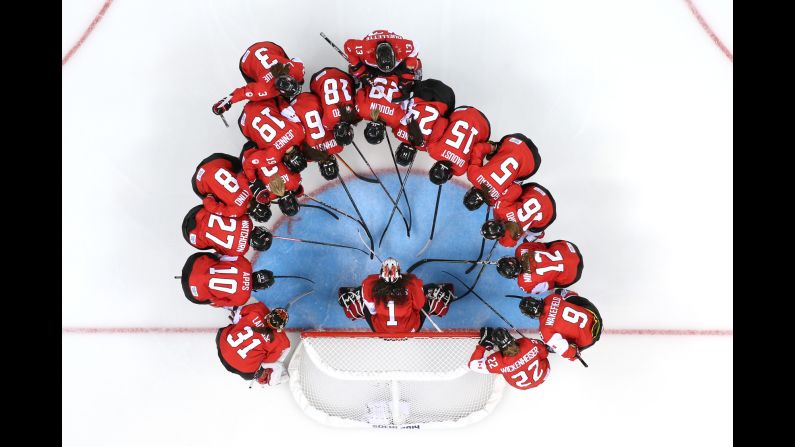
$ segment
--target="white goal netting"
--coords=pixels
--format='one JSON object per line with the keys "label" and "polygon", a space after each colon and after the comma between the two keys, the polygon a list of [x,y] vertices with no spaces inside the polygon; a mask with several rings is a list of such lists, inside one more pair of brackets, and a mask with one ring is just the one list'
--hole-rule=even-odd
{"label": "white goal netting", "polygon": [[477,343],[478,333],[432,333],[396,334],[306,332],[302,334],[301,341],[289,366],[291,391],[299,405],[309,416],[326,425],[352,427],[401,428],[422,428],[459,427],[480,420],[499,402],[504,384],[496,375],[475,373],[468,369],[468,361]]}

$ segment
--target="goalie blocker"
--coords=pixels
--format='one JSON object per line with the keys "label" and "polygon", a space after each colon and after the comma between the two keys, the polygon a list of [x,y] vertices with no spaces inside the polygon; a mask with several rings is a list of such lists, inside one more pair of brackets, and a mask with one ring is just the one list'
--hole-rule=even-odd
{"label": "goalie blocker", "polygon": [[[443,317],[448,312],[450,302],[455,300],[454,288],[452,283],[445,283],[437,284],[431,283],[422,286],[426,301],[423,308],[429,315],[434,316]],[[366,305],[362,297],[362,287],[341,287],[338,291],[338,303],[343,309],[346,316],[352,320],[363,319],[367,320],[368,324],[374,332],[377,332],[371,321],[372,315]],[[421,328],[426,316],[422,312],[420,315],[420,324],[417,331]]]}

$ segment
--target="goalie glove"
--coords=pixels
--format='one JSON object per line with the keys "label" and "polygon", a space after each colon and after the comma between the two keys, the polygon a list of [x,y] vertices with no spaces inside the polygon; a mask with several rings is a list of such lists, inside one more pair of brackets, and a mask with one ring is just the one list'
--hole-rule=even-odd
{"label": "goalie glove", "polygon": [[428,305],[428,313],[431,315],[442,317],[447,313],[449,307],[449,303],[454,299],[453,288],[452,284],[447,283],[443,284],[429,284],[425,286],[425,293]]}
{"label": "goalie glove", "polygon": [[220,115],[227,111],[231,108],[232,102],[232,96],[231,94],[216,102],[212,107],[212,112],[217,115]]}
{"label": "goalie glove", "polygon": [[364,304],[361,295],[361,288],[349,288],[343,287],[338,290],[338,300],[339,304],[343,309],[347,317],[353,320],[364,318]]}
{"label": "goalie glove", "polygon": [[289,377],[285,370],[282,362],[276,362],[274,363],[262,363],[254,377],[259,384],[264,386],[265,385],[274,386],[279,384]]}

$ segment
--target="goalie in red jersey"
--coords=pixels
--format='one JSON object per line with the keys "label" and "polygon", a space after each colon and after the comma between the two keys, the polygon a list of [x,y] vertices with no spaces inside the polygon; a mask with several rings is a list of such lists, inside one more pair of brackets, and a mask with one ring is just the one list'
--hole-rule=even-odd
{"label": "goalie in red jersey", "polygon": [[239,65],[240,71],[247,84],[237,89],[214,104],[212,110],[214,114],[219,115],[229,110],[232,104],[243,100],[258,101],[281,97],[290,100],[298,94],[304,81],[304,64],[297,58],[290,59],[279,45],[271,42],[259,42],[250,46],[242,56]]}
{"label": "goalie in red jersey", "polygon": [[192,254],[187,260],[182,270],[181,282],[184,294],[189,301],[198,304],[209,304],[215,307],[232,307],[244,305],[250,298],[253,291],[265,289],[273,285],[275,281],[272,272],[264,269],[252,273],[252,266],[249,260],[241,256],[226,256],[208,252]]}
{"label": "goalie in red jersey", "polygon": [[437,185],[444,184],[454,176],[460,176],[467,172],[467,170],[471,159],[481,159],[495,150],[493,144],[488,141],[490,136],[490,122],[481,111],[473,107],[467,106],[461,106],[452,111],[449,117],[449,122],[442,136],[435,142],[426,145],[428,153],[437,162],[430,168],[429,175],[431,182]]}
{"label": "goalie in red jersey", "polygon": [[290,342],[283,330],[289,318],[286,309],[278,308],[270,310],[261,301],[235,310],[231,316],[232,324],[218,330],[216,340],[218,355],[221,362],[228,371],[236,374],[247,380],[254,380],[263,385],[276,385],[286,382],[289,376],[284,366],[284,362],[289,354]]}
{"label": "goalie in red jersey", "polygon": [[362,39],[348,39],[344,45],[344,50],[349,62],[349,72],[358,79],[388,74],[393,74],[398,76],[401,89],[422,78],[422,66],[417,49],[413,41],[387,30],[375,30]]}
{"label": "goalie in red jersey", "polygon": [[492,373],[497,374],[502,374],[507,383],[515,388],[524,390],[536,387],[545,381],[549,375],[551,368],[548,359],[548,351],[546,345],[540,340],[526,338],[514,339],[506,329],[485,327],[481,331],[481,335],[478,345],[470,358],[469,367],[473,371],[484,374]]}
{"label": "goalie in red jersey", "polygon": [[524,297],[519,304],[520,311],[528,317],[538,319],[540,323],[540,333],[546,344],[558,354],[573,361],[579,356],[579,352],[595,344],[600,338],[603,326],[603,320],[597,308],[587,299],[580,296],[575,292],[564,289],[557,289],[542,300],[531,297]]}
{"label": "goalie in red jersey", "polygon": [[344,146],[351,144],[354,137],[353,125],[362,119],[355,112],[354,78],[341,70],[333,67],[326,67],[311,76],[310,82],[310,88],[320,101],[322,112],[322,122],[325,130],[330,131],[339,145]]}
{"label": "goalie in red jersey", "polygon": [[401,142],[396,151],[396,162],[403,166],[407,166],[413,161],[418,149],[423,151],[427,150],[427,145],[438,141],[447,128],[449,115],[455,108],[455,95],[452,89],[441,81],[434,79],[430,79],[416,82],[412,90],[413,95],[407,106],[407,112],[400,122],[399,126],[393,129],[396,138]]}
{"label": "goalie in red jersey", "polygon": [[272,243],[272,235],[263,227],[255,227],[248,216],[243,216],[239,218],[225,217],[210,213],[201,204],[189,210],[182,223],[183,238],[192,246],[201,250],[212,249],[223,255],[234,256],[241,256],[245,255],[250,246],[258,251],[265,251],[269,249]]}
{"label": "goalie in red jersey", "polygon": [[521,192],[521,186],[515,182],[521,182],[535,174],[542,162],[537,148],[531,140],[522,134],[517,133],[504,136],[498,144],[496,152],[484,166],[483,158],[473,155],[467,170],[467,177],[473,186],[464,196],[464,205],[468,210],[473,211],[477,209],[484,203],[492,205],[503,198],[518,197]]}
{"label": "goalie in red jersey", "polygon": [[418,332],[421,328],[427,314],[442,317],[447,313],[450,302],[454,299],[452,284],[429,284],[425,286],[419,278],[412,274],[401,274],[398,262],[392,257],[383,261],[380,274],[369,275],[360,288],[339,288],[339,303],[349,318],[354,319],[364,318],[374,332],[385,333]]}
{"label": "goalie in red jersey", "polygon": [[[510,194],[502,197],[495,203],[493,212],[495,219],[489,220],[482,226],[481,233],[485,239],[498,240],[500,244],[506,247],[514,247],[524,234],[526,242],[531,242],[543,237],[545,230],[556,220],[556,205],[554,199],[547,189],[536,183],[523,184],[519,190],[513,188]],[[514,197],[517,193],[521,194],[518,198]]]}
{"label": "goalie in red jersey", "polygon": [[559,240],[546,243],[538,242],[526,242],[519,245],[513,257],[507,256],[500,259],[497,264],[497,270],[500,275],[509,279],[517,279],[519,287],[529,294],[536,295],[558,288],[566,288],[577,282],[581,277],[584,265],[582,256],[578,247],[573,243],[563,240]]}

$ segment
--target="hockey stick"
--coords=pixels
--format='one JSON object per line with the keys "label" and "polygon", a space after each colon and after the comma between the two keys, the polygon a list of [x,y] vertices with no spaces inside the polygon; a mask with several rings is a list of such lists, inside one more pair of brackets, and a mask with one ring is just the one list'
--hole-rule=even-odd
{"label": "hockey stick", "polygon": [[462,284],[468,290],[467,294],[471,292],[475,296],[497,315],[500,318],[514,330],[519,336],[524,338],[524,335],[514,326],[501,314],[493,307],[484,300],[478,293],[474,291],[474,287],[470,288],[460,279],[451,273],[446,271],[442,272],[452,277]]}
{"label": "hockey stick", "polygon": [[312,280],[311,279],[300,276],[282,275],[276,275],[272,277],[275,278],[285,278],[301,279],[310,282],[314,284],[315,282]]}
{"label": "hockey stick", "polygon": [[[412,218],[412,210],[410,204],[408,200],[407,192],[405,192],[404,182],[401,178],[398,166],[393,148],[391,143],[391,139],[388,133],[386,133],[386,138],[395,169],[397,177],[401,187],[400,191],[404,193],[403,197],[408,209],[409,229],[410,230],[413,223]],[[400,198],[398,195],[396,204],[399,204]]]}
{"label": "hockey stick", "polygon": [[443,332],[439,327],[433,320],[428,313],[429,312],[426,312],[424,308],[421,308],[422,313],[425,315],[427,320],[431,322],[431,323],[438,332]]}
{"label": "hockey stick", "polygon": [[327,213],[337,220],[339,220],[339,216],[336,215],[336,214],[329,210],[323,207],[315,205],[303,204],[302,207],[315,208],[323,211]]}
{"label": "hockey stick", "polygon": [[[373,169],[372,167],[361,151],[356,143],[352,141],[352,144],[360,156],[367,166],[373,176],[377,179],[379,184],[393,205],[397,207],[397,203],[386,188],[385,186]],[[397,211],[401,216],[404,222],[407,232],[407,237],[410,238],[410,225],[407,220],[405,216],[402,212],[398,206]]]}
{"label": "hockey stick", "polygon": [[359,248],[346,245],[333,243],[308,240],[303,239],[272,235],[273,239],[278,239],[305,243],[321,245],[334,247],[345,248],[359,251],[369,256],[369,253]]}
{"label": "hockey stick", "polygon": [[219,115],[223,122],[226,128],[229,128],[229,126],[223,114],[224,113],[219,114]]}
{"label": "hockey stick", "polygon": [[374,240],[370,231],[364,220],[364,219],[347,186],[340,175],[338,178],[355,211],[358,216],[363,227],[370,241],[371,259],[373,258]]}
{"label": "hockey stick", "polygon": [[[338,213],[358,223],[365,231],[368,235],[372,241],[369,230],[364,222],[337,208],[307,194],[303,195],[308,198],[308,199],[333,210]],[[345,188],[346,192],[349,198],[355,207],[355,203],[346,187]],[[337,178],[342,182],[341,176]],[[371,246],[374,248],[374,242]],[[358,214],[358,207],[357,212]]]}
{"label": "hockey stick", "polygon": [[338,154],[336,156],[342,163],[353,175],[361,180],[362,180],[369,183],[378,183],[378,180],[368,177],[362,175],[354,171],[348,163]]}
{"label": "hockey stick", "polygon": [[[397,197],[397,201],[399,202],[402,194],[404,193],[405,188],[405,184],[406,184],[413,166],[414,160],[412,160],[408,167],[401,185],[401,189]],[[397,207],[394,205],[386,226],[382,233],[380,237],[379,244],[379,248],[383,241],[385,235],[390,225],[394,215]],[[411,219],[411,213],[410,216]]]}
{"label": "hockey stick", "polygon": [[326,36],[324,32],[320,32],[320,36],[328,42],[345,60],[349,62],[349,60],[348,56],[341,51],[339,47],[335,44]]}
{"label": "hockey stick", "polygon": [[[368,247],[368,250],[369,248],[371,254],[370,258],[372,259],[374,255],[379,261],[379,262],[383,263],[383,261],[372,249]],[[357,229],[357,234],[362,243],[367,247],[368,246]]]}
{"label": "hockey stick", "polygon": [[472,264],[476,265],[481,264],[497,264],[497,261],[478,261],[449,259],[443,259],[427,258],[419,261],[413,264],[407,269],[407,273],[411,273],[419,267],[427,263],[434,262],[457,263]]}
{"label": "hockey stick", "polygon": [[[478,261],[482,258],[484,251],[486,240],[487,239],[483,238],[481,244],[481,246],[479,254],[477,258]],[[490,211],[490,207],[487,206],[486,215],[485,221],[487,222],[489,218]],[[465,271],[465,274],[469,274],[475,267],[475,265],[473,265]]]}
{"label": "hockey stick", "polygon": [[302,298],[313,293],[315,289],[312,289],[297,296],[288,302],[284,308],[285,310],[289,310],[290,306]]}
{"label": "hockey stick", "polygon": [[430,245],[433,239],[434,235],[437,218],[439,206],[439,202],[443,184],[440,184],[438,187],[435,205],[434,212],[432,227],[429,239],[423,247],[415,256],[420,256]]}
{"label": "hockey stick", "polygon": [[[487,263],[483,263],[481,268],[478,274],[469,291],[463,295],[458,298],[462,298],[471,292],[473,292],[474,287],[476,286],[484,271]],[[487,257],[486,261],[490,261],[495,248],[496,248],[497,243],[496,239]]]}

